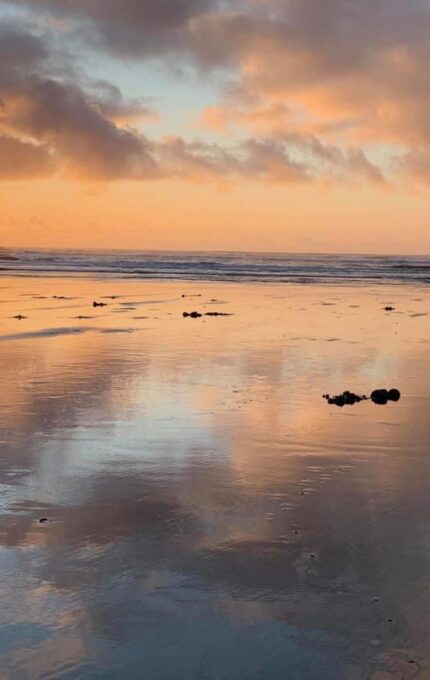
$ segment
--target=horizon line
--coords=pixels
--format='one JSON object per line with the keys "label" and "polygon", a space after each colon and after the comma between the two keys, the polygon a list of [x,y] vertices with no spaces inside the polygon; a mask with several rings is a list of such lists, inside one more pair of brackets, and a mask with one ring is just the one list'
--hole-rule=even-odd
{"label": "horizon line", "polygon": [[298,256],[309,256],[358,257],[393,258],[398,257],[415,257],[426,258],[430,257],[430,253],[380,253],[358,252],[354,253],[348,252],[318,251],[268,251],[246,250],[186,250],[164,249],[122,248],[88,248],[69,246],[70,247],[52,246],[4,246],[0,245],[0,251],[42,251],[68,252],[72,251],[86,253],[141,253],[186,254],[225,255],[256,255],[289,256],[293,255]]}

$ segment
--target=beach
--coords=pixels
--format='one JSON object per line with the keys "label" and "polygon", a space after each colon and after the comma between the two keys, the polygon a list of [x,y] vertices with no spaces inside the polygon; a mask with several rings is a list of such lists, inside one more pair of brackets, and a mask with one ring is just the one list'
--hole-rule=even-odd
{"label": "beach", "polygon": [[[0,279],[0,369],[4,384],[0,396],[0,680],[147,678],[151,680],[274,680],[374,680],[430,677],[429,623],[430,523],[429,477],[430,313],[426,282],[285,282],[131,279],[87,273],[72,276],[18,275],[5,271]],[[378,388],[399,388],[401,401],[380,406],[369,400],[342,408],[326,403],[322,396],[351,390],[363,396]]]}

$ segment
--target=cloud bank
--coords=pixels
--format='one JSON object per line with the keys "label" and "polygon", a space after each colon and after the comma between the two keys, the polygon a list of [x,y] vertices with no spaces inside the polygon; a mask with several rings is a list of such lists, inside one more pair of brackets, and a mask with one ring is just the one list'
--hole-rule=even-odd
{"label": "cloud bank", "polygon": [[[0,148],[9,148],[14,163],[0,161],[0,176],[12,177],[60,174],[74,178],[104,180],[179,177],[195,180],[242,178],[277,182],[324,181],[386,184],[400,176],[426,183],[430,173],[430,98],[426,66],[429,57],[430,3],[423,0],[265,0],[22,0],[14,0],[14,9],[21,8],[21,32],[6,22],[0,26]],[[168,64],[193,66],[202,77],[215,70],[226,75],[218,101],[199,113],[199,139],[191,142],[175,136],[152,140],[141,132],[151,112],[145,102],[127,101],[116,84],[93,81],[90,73],[83,74],[63,55],[57,58],[58,31],[64,44],[95,49],[111,58],[143,61],[154,58]],[[221,140],[216,144],[204,140],[208,129]]]}

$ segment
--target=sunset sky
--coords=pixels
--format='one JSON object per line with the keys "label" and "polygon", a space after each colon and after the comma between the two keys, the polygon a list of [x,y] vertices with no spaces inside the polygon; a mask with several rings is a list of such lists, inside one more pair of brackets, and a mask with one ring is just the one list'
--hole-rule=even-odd
{"label": "sunset sky", "polygon": [[430,253],[430,2],[426,0],[87,0],[0,0],[0,246],[81,247],[202,250]]}

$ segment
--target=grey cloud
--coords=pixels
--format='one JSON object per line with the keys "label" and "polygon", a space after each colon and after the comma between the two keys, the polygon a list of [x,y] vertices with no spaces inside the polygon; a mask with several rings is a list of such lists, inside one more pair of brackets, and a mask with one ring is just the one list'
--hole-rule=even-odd
{"label": "grey cloud", "polygon": [[226,180],[234,178],[245,178],[260,181],[267,180],[284,183],[307,181],[311,179],[310,168],[303,163],[293,160],[290,155],[288,145],[272,140],[246,140],[238,144],[228,147],[200,142],[187,143],[180,138],[173,138],[157,146],[157,153],[160,158],[160,165],[167,176],[183,176],[199,179],[217,178]]}
{"label": "grey cloud", "polygon": [[109,21],[128,26],[137,24],[150,26],[173,27],[183,24],[191,17],[201,13],[216,5],[216,0],[109,0],[109,3],[104,0],[22,0],[21,4],[38,8],[43,7],[57,14],[84,15],[100,21]]}
{"label": "grey cloud", "polygon": [[38,11],[45,11],[58,16],[64,16],[81,22],[81,29],[92,42],[97,42],[112,51],[130,55],[159,54],[177,48],[183,43],[188,24],[193,19],[216,7],[219,0],[111,0],[107,2],[103,0],[18,0],[17,4],[23,5]]}
{"label": "grey cloud", "polygon": [[138,178],[153,174],[155,170],[155,164],[149,152],[150,145],[145,138],[129,130],[118,126],[103,114],[99,107],[78,86],[32,76],[25,79],[21,79],[2,90],[3,105],[0,109],[0,127],[15,133],[25,135],[54,149],[71,173],[78,176],[111,179],[123,177]]}
{"label": "grey cloud", "polygon": [[410,0],[407,4],[401,0],[284,0],[148,0],[42,0],[15,0],[15,4],[32,9],[91,23],[93,31],[92,37],[101,36],[107,48],[135,54],[157,53],[180,49],[193,51],[196,57],[224,61],[225,55],[242,54],[255,48],[257,42],[271,44],[274,49],[293,50],[297,57],[305,58],[303,63],[296,61],[299,71],[317,61],[322,72],[336,74],[364,66],[371,61],[373,52],[392,46],[408,45],[415,46],[426,42],[430,23],[429,7],[424,0]]}
{"label": "grey cloud", "polygon": [[0,26],[0,69],[4,71],[7,68],[33,68],[48,57],[49,51],[44,41],[40,37],[21,31],[9,23],[2,23]]}
{"label": "grey cloud", "polygon": [[[2,177],[20,177],[26,174],[45,174],[60,168],[73,176],[105,179],[146,177],[156,172],[155,162],[150,153],[150,142],[126,126],[129,121],[149,116],[149,110],[139,102],[125,100],[118,88],[105,83],[80,82],[69,78],[52,77],[45,75],[55,55],[49,42],[29,31],[18,30],[9,24],[1,23],[0,28],[0,131],[3,150],[8,150],[8,158],[2,158]],[[116,120],[125,120],[125,125],[118,125]],[[39,160],[40,172],[34,166]]]}
{"label": "grey cloud", "polygon": [[0,179],[12,180],[32,178],[39,178],[51,175],[56,170],[56,160],[49,148],[42,144],[36,144],[25,142],[15,138],[0,134]]}

